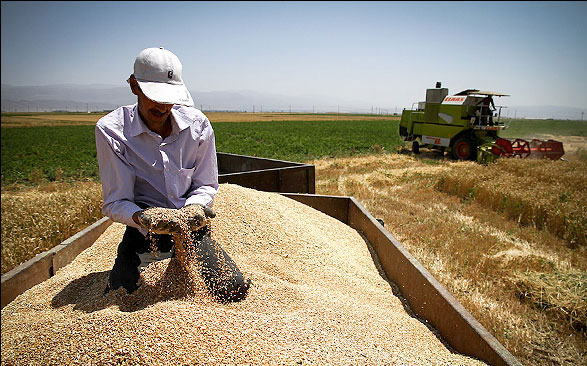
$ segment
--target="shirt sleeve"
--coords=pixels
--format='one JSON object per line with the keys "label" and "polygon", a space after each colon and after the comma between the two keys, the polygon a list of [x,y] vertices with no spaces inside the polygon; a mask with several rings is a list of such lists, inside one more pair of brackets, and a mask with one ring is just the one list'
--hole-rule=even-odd
{"label": "shirt sleeve", "polygon": [[214,132],[208,119],[205,117],[201,134],[198,140],[199,145],[197,150],[196,165],[191,184],[190,189],[187,194],[186,205],[194,203],[211,206],[213,205],[213,199],[219,188],[218,177],[218,171]]}
{"label": "shirt sleeve", "polygon": [[135,212],[142,209],[134,203],[134,194],[133,190],[135,181],[135,175],[134,170],[125,159],[123,153],[125,148],[119,141],[108,135],[102,127],[96,125],[95,132],[96,147],[104,201],[102,209],[102,213],[112,219],[113,221],[120,222],[138,229],[145,234],[146,230],[135,222],[132,217]]}

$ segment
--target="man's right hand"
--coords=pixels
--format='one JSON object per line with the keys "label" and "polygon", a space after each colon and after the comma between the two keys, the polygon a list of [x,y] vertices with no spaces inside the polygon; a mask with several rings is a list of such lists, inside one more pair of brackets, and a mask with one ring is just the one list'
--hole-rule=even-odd
{"label": "man's right hand", "polygon": [[[179,233],[181,229],[179,223],[172,219],[164,219],[160,218],[154,223],[154,218],[145,212],[146,210],[136,212],[133,216],[133,220],[141,225],[151,232],[157,234],[170,234]],[[134,219],[136,215],[136,221]]]}
{"label": "man's right hand", "polygon": [[137,223],[144,227],[148,229],[150,227],[152,220],[152,218],[142,210],[141,211],[137,211],[133,216],[133,220]]}

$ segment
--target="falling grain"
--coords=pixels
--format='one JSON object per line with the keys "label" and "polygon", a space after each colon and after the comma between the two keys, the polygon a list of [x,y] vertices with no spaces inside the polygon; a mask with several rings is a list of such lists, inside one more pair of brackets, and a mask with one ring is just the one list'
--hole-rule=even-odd
{"label": "falling grain", "polygon": [[[205,217],[204,212],[202,207],[197,205],[192,205],[182,208],[181,210],[158,207],[152,207],[143,212],[151,217],[151,222],[148,227],[150,238],[157,228],[164,226],[170,223],[177,223],[179,227],[179,231],[174,232],[172,235],[175,245],[175,255],[179,261],[184,267],[188,267],[190,263],[189,253],[192,240],[190,234],[193,229],[197,229],[205,225],[206,221],[202,221],[197,228],[189,225],[189,220],[197,215],[203,218]],[[151,250],[157,249],[152,246]],[[153,245],[156,242],[152,240]]]}

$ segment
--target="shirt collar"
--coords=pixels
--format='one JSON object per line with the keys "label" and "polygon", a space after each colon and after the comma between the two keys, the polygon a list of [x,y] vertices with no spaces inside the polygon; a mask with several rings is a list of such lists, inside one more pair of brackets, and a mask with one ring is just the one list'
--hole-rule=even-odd
{"label": "shirt collar", "polygon": [[[174,106],[171,111],[172,118],[172,126],[173,128],[172,133],[175,133],[175,129],[177,126],[178,132],[178,133],[189,127],[190,127],[190,125],[186,120],[184,114],[179,110],[180,106]],[[174,120],[175,122],[174,124],[173,122]]]}
{"label": "shirt collar", "polygon": [[[130,132],[132,137],[135,137],[143,133],[147,133],[154,134],[146,125],[140,116],[138,112],[138,104],[135,104],[130,117],[131,122],[130,127]],[[171,135],[178,135],[180,132],[189,127],[189,125],[184,119],[182,114],[178,111],[176,106],[174,106],[171,111],[171,122],[172,130]]]}
{"label": "shirt collar", "polygon": [[150,131],[146,125],[142,120],[139,113],[138,112],[138,104],[135,104],[129,117],[130,117],[130,133],[132,137],[136,137],[142,133],[149,133]]}

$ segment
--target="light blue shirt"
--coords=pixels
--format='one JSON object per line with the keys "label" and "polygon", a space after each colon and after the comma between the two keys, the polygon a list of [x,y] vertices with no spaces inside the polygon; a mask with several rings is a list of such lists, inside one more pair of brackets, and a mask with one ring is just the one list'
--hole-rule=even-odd
{"label": "light blue shirt", "polygon": [[219,191],[218,173],[214,133],[208,118],[198,109],[176,105],[171,110],[172,133],[164,139],[158,134],[150,130],[141,119],[136,105],[122,106],[98,120],[95,129],[96,147],[104,199],[102,213],[115,221],[137,228],[145,235],[147,231],[132,220],[132,214],[142,209],[135,203],[142,203],[152,207],[180,208],[188,204],[197,203],[212,206],[214,195]]}

